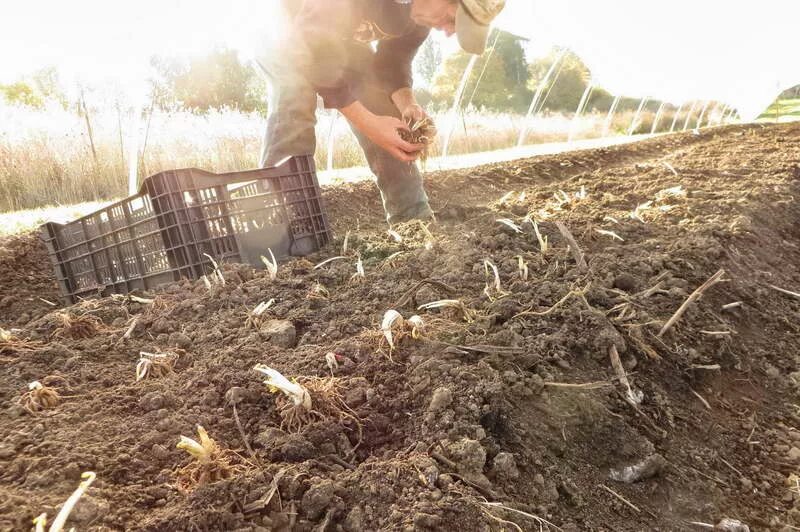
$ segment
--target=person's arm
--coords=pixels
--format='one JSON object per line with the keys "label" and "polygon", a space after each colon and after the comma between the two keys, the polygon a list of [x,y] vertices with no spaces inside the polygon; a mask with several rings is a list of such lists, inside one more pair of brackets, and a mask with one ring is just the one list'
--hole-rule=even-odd
{"label": "person's arm", "polygon": [[417,105],[411,89],[413,87],[412,62],[419,48],[430,33],[430,29],[420,26],[413,26],[412,30],[401,36],[385,40],[378,43],[375,59],[375,65],[377,77],[383,84],[399,111],[404,114],[409,106]]}

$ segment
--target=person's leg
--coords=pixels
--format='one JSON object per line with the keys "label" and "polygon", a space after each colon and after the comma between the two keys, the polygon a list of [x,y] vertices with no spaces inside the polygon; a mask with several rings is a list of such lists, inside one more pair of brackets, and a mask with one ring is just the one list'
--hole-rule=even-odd
{"label": "person's leg", "polygon": [[267,123],[260,161],[260,167],[275,166],[288,157],[297,155],[314,154],[316,146],[315,132],[317,97],[315,90],[300,75],[294,74],[285,65],[275,64],[266,65],[259,61],[261,67],[269,82],[268,110]]}
{"label": "person's leg", "polygon": [[[388,223],[393,224],[413,219],[432,219],[433,213],[428,202],[428,198],[423,186],[423,181],[416,163],[408,163],[397,160],[362,134],[351,123],[351,127],[363,150],[372,171],[376,176]],[[400,114],[387,92],[368,76],[364,76],[356,91],[356,97],[372,112],[379,115],[400,117]]]}

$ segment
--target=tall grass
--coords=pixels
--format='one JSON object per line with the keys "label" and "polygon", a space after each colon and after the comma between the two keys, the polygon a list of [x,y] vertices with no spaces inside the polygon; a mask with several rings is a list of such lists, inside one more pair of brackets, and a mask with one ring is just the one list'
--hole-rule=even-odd
{"label": "tall grass", "polygon": [[[0,212],[35,208],[47,205],[64,205],[122,197],[127,194],[128,164],[133,122],[131,112],[122,112],[112,109],[90,111],[91,138],[84,117],[55,105],[39,110],[0,103]],[[156,112],[140,121],[139,138],[144,151],[140,157],[139,176],[143,177],[163,170],[184,167],[198,167],[218,172],[246,169],[257,167],[266,119],[256,113],[245,113],[234,110],[220,110],[201,115],[184,112]],[[470,110],[459,116],[454,126],[449,151],[451,155],[500,149],[516,145],[519,133],[526,120],[524,116],[507,113],[486,113]],[[319,111],[318,116],[316,161],[319,169],[327,169],[329,136],[333,127],[333,168],[343,168],[365,165],[364,157],[345,120],[329,111]],[[566,140],[572,121],[571,114],[550,114],[528,118],[526,144],[533,144]],[[574,138],[600,137],[605,116],[604,111],[592,111],[581,117]],[[626,134],[633,117],[633,112],[623,112],[615,117],[610,134]],[[649,132],[654,113],[643,113],[637,132]],[[433,117],[442,130],[448,124],[448,115],[440,114]],[[669,128],[672,115],[664,115],[659,129]],[[438,154],[438,143],[433,149],[433,154]]]}

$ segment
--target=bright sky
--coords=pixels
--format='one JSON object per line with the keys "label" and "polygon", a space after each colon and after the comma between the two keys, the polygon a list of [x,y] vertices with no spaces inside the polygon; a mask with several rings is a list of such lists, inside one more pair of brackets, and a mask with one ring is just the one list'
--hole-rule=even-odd
{"label": "bright sky", "polygon": [[[555,44],[571,47],[588,62],[598,82],[613,92],[668,99],[677,102],[689,99],[719,99],[747,109],[766,106],[779,90],[800,83],[800,62],[796,58],[797,23],[800,18],[800,0],[760,0],[756,2],[733,2],[718,0],[510,0],[497,25],[532,39],[531,50],[542,51]],[[218,44],[240,49],[247,55],[259,38],[276,36],[275,9],[281,0],[141,0],[123,3],[106,0],[27,0],[6,6],[0,21],[0,82],[9,82],[43,66],[56,65],[67,80],[79,78],[88,82],[115,81],[135,92],[144,85],[149,57],[200,54]]]}

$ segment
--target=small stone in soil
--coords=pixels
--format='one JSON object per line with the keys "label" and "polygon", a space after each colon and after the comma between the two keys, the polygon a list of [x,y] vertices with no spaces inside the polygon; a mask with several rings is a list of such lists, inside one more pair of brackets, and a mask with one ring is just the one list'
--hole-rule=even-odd
{"label": "small stone in soil", "polygon": [[433,393],[432,398],[427,411],[434,412],[438,412],[448,407],[452,402],[453,398],[451,390],[445,387],[439,387]]}

